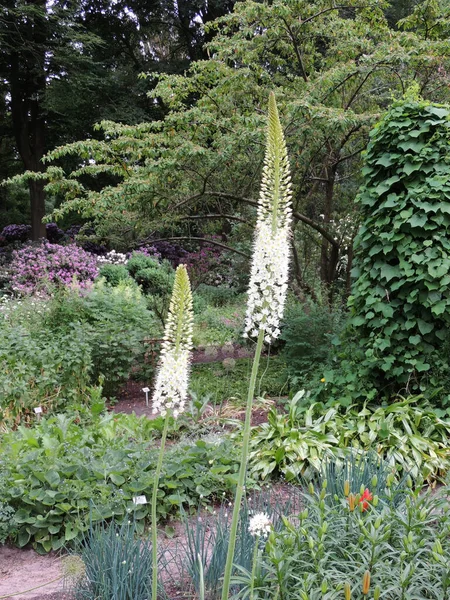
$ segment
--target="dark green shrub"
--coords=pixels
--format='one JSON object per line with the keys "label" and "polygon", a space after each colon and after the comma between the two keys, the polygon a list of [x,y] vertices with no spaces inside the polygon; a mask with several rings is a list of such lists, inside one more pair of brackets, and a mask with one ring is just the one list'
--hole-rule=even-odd
{"label": "dark green shrub", "polygon": [[[153,315],[147,308],[145,299],[136,285],[123,281],[112,289],[98,282],[90,292],[80,300],[72,297],[74,308],[79,307],[68,318],[73,319],[81,319],[88,329],[88,340],[93,368],[92,373],[92,381],[97,382],[100,376],[104,377],[103,385],[105,394],[109,396],[114,395],[121,384],[128,379],[133,365],[145,352],[144,338],[151,337],[155,328]],[[60,310],[67,311],[67,306],[60,306]],[[66,298],[63,303],[71,300]]]}
{"label": "dark green shrub", "polygon": [[140,285],[143,292],[148,295],[149,308],[156,314],[162,323],[164,323],[172,289],[174,278],[174,269],[168,261],[163,261],[160,263],[156,260],[139,252],[135,252],[128,261],[127,266],[128,271],[135,281]]}
{"label": "dark green shrub", "polygon": [[111,285],[114,286],[118,285],[120,282],[130,278],[129,272],[126,266],[124,265],[105,264],[100,267],[99,271],[99,275],[105,278],[106,282]]}
{"label": "dark green shrub", "polygon": [[282,354],[287,364],[290,375],[294,380],[313,373],[321,373],[325,367],[331,362],[333,348],[332,339],[334,335],[339,335],[343,325],[343,312],[338,308],[329,309],[328,307],[312,303],[303,305],[296,304],[287,311],[284,321],[281,338],[285,343]]}
{"label": "dark green shrub", "polygon": [[9,327],[4,322],[0,330],[0,420],[9,424],[18,424],[23,417],[29,420],[35,406],[41,406],[46,410],[63,409],[71,403],[83,401],[86,397],[87,390],[91,379],[92,362],[87,329],[75,321],[64,331],[52,332],[45,330],[31,331],[24,326],[15,326]]}
{"label": "dark green shrub", "polygon": [[126,266],[131,276],[134,278],[138,272],[144,269],[150,268],[155,270],[159,268],[159,262],[155,259],[140,252],[133,252],[132,256],[128,259]]}
{"label": "dark green shrub", "polygon": [[28,298],[20,302],[10,300],[0,313],[0,419],[20,419],[21,415],[28,415],[35,406],[41,405],[49,410],[62,409],[72,402],[82,402],[89,385],[96,385],[102,375],[105,395],[114,395],[121,383],[128,378],[135,361],[143,359],[146,349],[144,340],[149,337],[156,337],[159,330],[155,325],[155,319],[148,309],[146,300],[135,283],[130,278],[129,283],[123,281],[113,288],[99,280],[89,292],[82,296],[73,291],[66,289],[47,299]]}
{"label": "dark green shrub", "polygon": [[447,336],[450,314],[450,165],[448,157],[450,134],[449,107],[408,100],[394,105],[372,132],[363,170],[365,181],[358,197],[363,222],[357,237],[353,274],[356,278],[349,303],[352,313],[351,325],[362,350],[361,366],[369,371],[374,386],[385,394],[405,390],[426,389],[425,377],[435,369],[431,382],[435,387],[440,385],[439,375],[448,373],[448,365],[442,360],[441,347]]}

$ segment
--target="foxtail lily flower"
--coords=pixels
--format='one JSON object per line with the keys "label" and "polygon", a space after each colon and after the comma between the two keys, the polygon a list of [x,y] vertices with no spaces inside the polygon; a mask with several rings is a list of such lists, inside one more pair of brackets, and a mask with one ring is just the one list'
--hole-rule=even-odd
{"label": "foxtail lily flower", "polygon": [[169,410],[176,419],[184,411],[189,379],[192,344],[193,310],[192,303],[192,295],[187,271],[185,265],[179,265],[176,271],[174,285],[165,328],[164,339],[162,346],[160,363],[155,385],[153,397],[153,413],[159,413],[164,417]]}
{"label": "foxtail lily flower", "polygon": [[248,297],[245,331],[246,336],[257,337],[260,330],[264,331],[264,340],[269,343],[280,335],[279,325],[283,315],[288,285],[290,250],[290,232],[292,216],[292,195],[288,156],[274,95],[272,92],[269,98],[269,114],[266,150],[258,208],[253,257]]}

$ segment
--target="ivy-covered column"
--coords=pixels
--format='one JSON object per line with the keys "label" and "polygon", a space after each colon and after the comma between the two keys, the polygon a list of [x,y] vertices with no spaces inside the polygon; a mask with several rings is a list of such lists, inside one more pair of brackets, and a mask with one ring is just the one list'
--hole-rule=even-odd
{"label": "ivy-covered column", "polygon": [[441,349],[446,338],[450,315],[450,108],[408,98],[394,105],[372,132],[363,170],[365,181],[358,198],[362,214],[362,224],[357,237],[353,273],[356,278],[350,300],[352,323],[364,351],[363,366],[368,367],[379,390],[406,393],[425,390],[427,378],[447,368]]}

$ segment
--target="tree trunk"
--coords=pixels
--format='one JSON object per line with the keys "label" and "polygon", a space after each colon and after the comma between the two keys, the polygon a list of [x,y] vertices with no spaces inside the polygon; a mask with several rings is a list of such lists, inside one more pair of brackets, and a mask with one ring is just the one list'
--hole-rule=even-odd
{"label": "tree trunk", "polygon": [[[45,152],[45,135],[46,127],[45,118],[42,107],[42,100],[45,93],[46,83],[45,58],[47,43],[46,0],[33,0],[28,3],[36,6],[36,12],[33,16],[29,16],[23,26],[23,37],[26,41],[25,45],[19,47],[11,53],[10,66],[11,115],[17,148],[26,169],[30,171],[40,171],[42,167],[42,158]],[[29,181],[32,234],[32,239],[36,240],[46,236],[46,230],[42,220],[45,214],[45,204],[44,183],[40,181]]]}
{"label": "tree trunk", "polygon": [[[320,271],[320,275],[322,283],[329,287],[334,283],[336,272],[336,268],[339,256],[338,257],[339,252],[337,248],[333,246],[323,237],[321,248]],[[326,183],[324,213],[324,225],[326,226],[330,223],[333,209],[333,199],[335,179],[335,168],[329,167],[325,169],[327,182]]]}
{"label": "tree trunk", "polygon": [[44,183],[41,181],[30,181],[29,184],[30,199],[31,215],[31,221],[32,233],[31,231],[32,240],[36,240],[46,237],[46,230],[45,223],[42,222],[45,215],[45,202]]}

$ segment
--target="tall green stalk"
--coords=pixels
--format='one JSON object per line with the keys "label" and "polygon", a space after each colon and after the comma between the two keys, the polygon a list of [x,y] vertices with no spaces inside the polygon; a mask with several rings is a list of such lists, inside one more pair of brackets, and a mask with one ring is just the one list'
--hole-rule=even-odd
{"label": "tall green stalk", "polygon": [[164,423],[164,426],[161,439],[161,444],[158,459],[153,486],[151,509],[152,548],[152,600],[157,600],[158,582],[158,559],[157,536],[157,494],[159,486],[159,482],[163,459],[166,439],[167,435],[170,415],[170,411],[167,411]]}
{"label": "tall green stalk", "polygon": [[261,329],[258,334],[257,343],[253,363],[248,393],[243,434],[242,453],[239,473],[232,518],[226,564],[225,568],[222,591],[222,600],[227,600],[228,596],[232,571],[237,532],[241,503],[244,491],[244,486],[247,469],[248,452],[250,433],[251,417],[256,381],[259,365],[264,339],[264,330]]}

